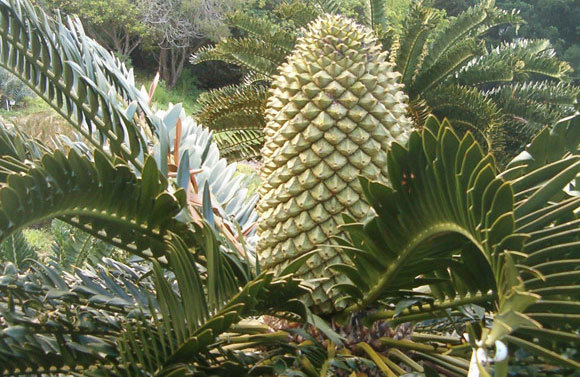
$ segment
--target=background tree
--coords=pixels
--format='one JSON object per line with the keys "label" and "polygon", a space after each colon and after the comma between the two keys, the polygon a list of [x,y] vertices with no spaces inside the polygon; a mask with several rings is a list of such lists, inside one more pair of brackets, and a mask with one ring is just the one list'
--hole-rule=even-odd
{"label": "background tree", "polygon": [[224,21],[225,14],[235,10],[242,4],[242,0],[225,1],[211,0],[141,0],[144,11],[143,19],[146,25],[153,29],[153,38],[152,42],[155,47],[155,52],[161,78],[166,84],[168,88],[174,88],[183,71],[188,55],[195,49],[210,40],[216,41],[230,33]]}
{"label": "background tree", "polygon": [[128,57],[140,44],[143,40],[150,37],[151,30],[150,26],[143,22],[144,10],[142,0],[40,0],[45,9],[60,10],[68,14],[74,14],[79,16],[88,34],[109,50],[114,52],[121,57]]}

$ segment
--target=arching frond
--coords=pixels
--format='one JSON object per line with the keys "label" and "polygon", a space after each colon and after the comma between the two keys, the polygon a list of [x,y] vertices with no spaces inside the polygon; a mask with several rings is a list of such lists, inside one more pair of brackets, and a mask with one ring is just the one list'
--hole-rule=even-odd
{"label": "arching frond", "polygon": [[580,156],[570,156],[511,179],[512,174],[500,175],[490,154],[484,154],[470,134],[460,139],[444,123],[440,126],[431,118],[420,133],[412,134],[407,149],[395,144],[389,155],[389,170],[392,187],[362,180],[365,195],[376,211],[376,217],[363,224],[349,222],[345,228],[350,236],[350,242],[343,243],[345,252],[351,259],[353,266],[334,266],[348,275],[353,283],[336,286],[347,296],[353,311],[387,302],[390,297],[404,296],[410,289],[428,284],[432,289],[421,291],[433,297],[430,305],[410,309],[406,320],[432,318],[439,307],[451,309],[464,304],[466,299],[497,308],[493,316],[494,320],[484,339],[488,347],[498,339],[571,369],[580,367],[578,356],[566,358],[554,353],[577,344],[580,338],[574,331],[580,327],[573,308],[577,305],[580,280],[577,276],[576,244],[578,219],[574,213],[580,206],[580,198],[565,196],[562,191],[580,171]]}
{"label": "arching frond", "polygon": [[419,3],[413,3],[410,8],[408,14],[403,23],[403,33],[398,39],[395,62],[396,64],[396,70],[402,74],[402,81],[405,85],[409,85],[417,70],[421,66],[426,48],[426,42],[429,34],[434,28],[439,20],[439,16],[433,9],[424,7]]}
{"label": "arching frond", "polygon": [[[0,65],[14,74],[30,87],[37,95],[48,103],[91,143],[108,156],[112,153],[130,161],[137,167],[142,167],[142,155],[146,149],[146,143],[142,135],[142,129],[135,112],[140,104],[143,111],[149,110],[131,81],[132,75],[122,63],[94,41],[86,36],[79,20],[70,18],[67,25],[61,21],[55,22],[48,18],[40,8],[32,6],[29,2],[23,1],[16,4],[9,2],[1,2],[0,7],[3,16],[0,21],[0,37],[2,44],[0,56]],[[105,141],[110,147],[110,152],[104,147]],[[155,125],[150,123],[151,128],[155,131]]]}
{"label": "arching frond", "polygon": [[449,78],[453,73],[457,71],[465,64],[480,52],[484,48],[483,44],[478,43],[475,39],[468,38],[456,44],[451,48],[439,59],[432,66],[428,67],[422,66],[413,82],[409,83],[408,91],[411,97],[416,96],[423,92],[435,87]]}
{"label": "arching frond", "polygon": [[22,231],[19,230],[0,243],[0,263],[11,263],[19,269],[26,269],[31,264],[33,260],[38,260],[38,255],[32,247],[27,241]]}
{"label": "arching frond", "polygon": [[472,37],[473,31],[477,29],[488,17],[488,13],[489,3],[484,1],[470,7],[465,11],[461,13],[456,17],[450,20],[434,37],[434,42],[430,45],[423,64],[427,67],[434,65],[442,56],[446,54],[449,49],[453,47],[464,39]]}
{"label": "arching frond", "polygon": [[387,16],[386,9],[386,1],[382,0],[366,0],[365,5],[365,17],[367,21],[367,25],[374,29],[380,28],[383,29],[386,27]]}
{"label": "arching frond", "polygon": [[313,3],[317,4],[324,13],[336,13],[339,9],[339,5],[338,1],[334,0],[312,0],[312,4]]}
{"label": "arching frond", "polygon": [[267,91],[266,87],[259,85],[239,85],[225,87],[205,93],[199,98],[199,103],[201,108],[197,115],[198,121],[205,126],[216,132],[230,131],[235,130],[262,130],[265,125],[264,114]]}
{"label": "arching frond", "polygon": [[283,29],[282,27],[270,21],[243,13],[238,11],[228,17],[228,21],[231,26],[238,28],[246,32],[250,36],[276,46],[285,50],[288,54],[293,49],[296,39],[296,35]]}
{"label": "arching frond", "polygon": [[263,131],[253,130],[240,130],[238,131],[226,132],[220,133],[216,135],[216,141],[220,149],[220,152],[223,157],[230,161],[246,160],[260,157],[260,152],[264,139]]}
{"label": "arching frond", "polygon": [[149,158],[139,179],[129,166],[121,164],[113,166],[100,152],[96,152],[93,161],[81,156],[73,149],[66,155],[60,151],[44,155],[41,161],[33,163],[27,171],[8,175],[6,182],[0,189],[0,240],[4,240],[12,234],[26,226],[47,219],[58,217],[113,245],[144,257],[152,256],[156,258],[163,257],[166,253],[163,238],[169,230],[181,232],[184,236],[190,234],[185,223],[178,219],[186,205],[184,191],[178,191],[173,195],[167,192],[167,182],[160,174],[153,159]]}
{"label": "arching frond", "polygon": [[295,28],[305,27],[309,23],[324,13],[317,7],[307,2],[297,0],[290,2],[284,2],[277,7],[275,11],[276,15],[282,20],[290,22]]}
{"label": "arching frond", "polygon": [[580,93],[580,88],[569,84],[546,81],[542,82],[533,82],[517,83],[503,86],[486,93],[486,96],[490,98],[495,102],[502,107],[505,121],[525,130],[530,134],[537,131],[545,126],[574,113],[572,105],[575,99]]}
{"label": "arching frond", "polygon": [[476,138],[485,150],[494,150],[494,146],[490,145],[491,141],[487,137],[487,133],[490,128],[495,126],[499,126],[501,119],[500,110],[492,100],[486,97],[477,89],[459,85],[444,85],[434,90],[428,91],[424,94],[426,102],[430,105],[432,111],[435,115],[448,118],[456,127],[474,134]]}
{"label": "arching frond", "polygon": [[222,61],[240,66],[265,76],[270,77],[276,72],[277,68],[286,58],[287,51],[273,44],[253,38],[224,38],[217,45],[210,47],[203,47],[190,57],[190,63],[197,64],[207,61],[215,60]]}
{"label": "arching frond", "polygon": [[7,264],[1,273],[0,284],[0,313],[2,317],[0,341],[0,375],[16,375],[24,373],[63,374],[86,373],[96,365],[113,365],[118,354],[115,338],[128,320],[126,316],[132,311],[148,316],[148,302],[157,307],[157,302],[153,294],[153,285],[146,275],[148,269],[143,265],[134,264],[130,266],[106,258],[92,270],[77,270],[73,273],[64,273],[56,268],[35,262],[29,270],[19,270],[13,265]]}

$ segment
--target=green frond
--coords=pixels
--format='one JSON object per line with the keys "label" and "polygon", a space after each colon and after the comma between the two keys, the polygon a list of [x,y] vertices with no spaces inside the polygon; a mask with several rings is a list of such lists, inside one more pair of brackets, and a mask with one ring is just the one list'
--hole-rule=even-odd
{"label": "green frond", "polygon": [[[348,222],[346,228],[355,249],[344,248],[344,253],[348,255],[354,265],[348,275],[355,285],[351,285],[351,311],[361,310],[383,298],[400,296],[406,290],[430,283],[428,279],[434,279],[432,285],[437,286],[436,280],[444,277],[431,276],[433,271],[454,271],[476,277],[468,279],[464,278],[461,285],[455,284],[452,291],[438,289],[441,294],[437,299],[463,297],[492,289],[494,280],[487,277],[502,263],[503,258],[493,252],[510,233],[506,233],[509,226],[498,230],[491,243],[485,230],[501,217],[513,221],[512,207],[505,206],[494,211],[488,211],[489,201],[496,195],[504,195],[506,187],[501,180],[495,178],[496,173],[491,156],[486,156],[469,133],[461,141],[449,127],[446,121],[440,126],[434,118],[430,118],[420,133],[413,133],[406,148],[394,143],[389,155],[389,173],[392,189],[380,183],[362,181],[365,195],[378,214],[375,218],[364,224]],[[409,214],[394,218],[386,213]],[[479,197],[487,187],[486,201]],[[475,245],[474,249],[465,249],[465,243]],[[479,175],[481,179],[475,180],[468,179]]]}
{"label": "green frond", "polygon": [[480,53],[484,46],[478,43],[475,39],[470,38],[461,41],[453,46],[432,65],[428,67],[424,65],[421,67],[416,77],[408,87],[408,92],[410,97],[414,97],[448,80],[453,73],[457,71],[470,60],[475,56]]}
{"label": "green frond", "polygon": [[[350,303],[349,311],[358,311],[370,306],[387,306],[398,297],[408,297],[408,291],[422,285],[430,285],[430,290],[421,289],[422,295],[433,297],[424,305],[403,310],[397,308],[372,313],[368,320],[386,319],[393,324],[411,320],[418,321],[437,318],[437,307],[453,310],[459,302],[470,302],[491,309],[498,305],[484,343],[490,347],[498,339],[569,368],[578,368],[580,361],[577,356],[563,358],[557,354],[579,342],[576,332],[580,325],[576,314],[580,279],[577,269],[578,218],[575,213],[580,206],[580,198],[565,195],[563,189],[580,173],[580,156],[555,157],[555,162],[527,170],[523,175],[517,175],[531,158],[523,160],[504,174],[498,174],[492,155],[485,155],[470,134],[459,140],[444,121],[441,125],[431,118],[421,131],[412,134],[407,148],[394,144],[389,154],[389,170],[392,188],[376,182],[362,181],[364,193],[377,215],[363,224],[347,221],[346,229],[351,239],[342,242],[343,250],[354,264],[333,266],[348,275],[352,283],[339,285],[334,288],[343,291]],[[569,141],[576,149],[580,135]],[[410,303],[421,303],[421,298]]]}
{"label": "green frond", "polygon": [[405,19],[403,25],[403,33],[398,39],[395,61],[397,71],[402,74],[402,81],[405,85],[409,85],[417,70],[421,65],[426,49],[426,42],[430,33],[435,27],[439,19],[439,15],[430,8],[424,7],[419,3],[413,3],[409,9],[409,13]]}
{"label": "green frond", "polygon": [[486,10],[487,16],[484,22],[479,26],[474,35],[481,37],[491,29],[501,26],[510,26],[515,27],[516,32],[520,25],[525,23],[524,19],[519,15],[519,10],[515,9],[509,10],[505,10],[494,6],[494,2],[487,2]]}
{"label": "green frond", "polygon": [[550,78],[558,80],[568,79],[568,75],[571,71],[569,64],[558,59],[548,40],[529,40],[521,39],[514,42],[501,44],[491,51],[476,60],[471,68],[480,69],[483,67],[500,63],[506,64],[514,71],[515,80],[520,81],[536,76],[544,78]]}
{"label": "green frond", "polygon": [[38,141],[31,138],[16,128],[10,128],[0,123],[0,155],[4,158],[9,157],[21,161],[37,159],[41,157],[43,153],[47,152],[49,150]]}
{"label": "green frond", "polygon": [[229,161],[235,161],[252,159],[260,157],[260,152],[264,139],[263,131],[251,130],[237,130],[239,131],[224,132],[216,134],[215,140],[220,150],[220,154]]}
{"label": "green frond", "polygon": [[[213,365],[207,361],[219,355],[230,362],[237,362],[236,356],[223,349],[236,335],[231,327],[245,317],[264,314],[281,315],[286,311],[297,319],[305,315],[305,309],[296,298],[305,291],[300,282],[288,275],[276,279],[272,272],[260,275],[240,289],[234,275],[227,272],[228,265],[219,252],[208,254],[208,258],[213,261],[208,268],[206,276],[202,276],[185,244],[174,235],[169,242],[171,250],[169,265],[175,274],[178,290],[176,292],[158,264],[154,264],[154,278],[159,309],[152,319],[142,318],[124,329],[119,340],[120,356],[121,362],[117,370],[119,375],[132,375],[144,370],[150,373],[167,373],[192,368],[199,371],[216,371],[222,368],[219,364]],[[240,363],[240,368],[251,366]],[[273,341],[279,341],[279,335]],[[252,360],[246,356],[246,362]],[[263,341],[267,341],[267,333]]]}
{"label": "green frond", "polygon": [[203,46],[190,56],[189,62],[194,65],[200,64],[209,61],[220,61],[228,63],[237,65],[238,63],[235,59],[227,54],[222,53],[216,46]]}
{"label": "green frond", "polygon": [[212,47],[203,47],[190,57],[190,63],[197,64],[210,60],[217,60],[222,61],[240,66],[255,72],[269,77],[276,73],[278,67],[285,59],[287,54],[286,50],[268,42],[252,38],[224,38],[216,45]]}
{"label": "green frond", "polygon": [[0,316],[4,319],[0,325],[0,375],[86,373],[96,365],[114,366],[118,353],[115,345],[118,333],[128,321],[127,317],[133,310],[147,315],[148,302],[157,303],[152,293],[153,286],[146,274],[148,269],[136,264],[130,266],[108,259],[91,271],[77,270],[73,273],[67,274],[55,268],[34,262],[28,270],[18,270],[8,263],[0,274]]}
{"label": "green frond", "polygon": [[580,88],[575,86],[563,83],[557,83],[549,81],[540,82],[530,81],[531,82],[517,83],[503,86],[484,94],[501,107],[504,115],[504,121],[524,131],[530,135],[545,126],[574,113],[573,105],[576,97],[580,94]]}
{"label": "green frond", "polygon": [[[69,19],[67,24],[52,21],[38,8],[26,1],[21,1],[17,6],[12,2],[4,2],[0,4],[0,10],[4,16],[0,19],[0,65],[18,77],[62,116],[95,147],[100,149],[108,156],[112,153],[130,161],[137,167],[143,167],[139,157],[147,148],[138,119],[134,113],[141,104],[144,111],[148,110],[131,81],[126,79],[133,76],[119,61],[93,40],[86,36],[78,19]],[[110,145],[110,153],[104,146],[105,141]],[[156,125],[150,124],[154,131]]]}
{"label": "green frond", "polygon": [[26,240],[22,231],[19,230],[15,232],[6,239],[0,243],[0,263],[10,262],[20,270],[24,270],[30,265],[32,260],[38,260],[38,256],[30,244]]}
{"label": "green frond", "polygon": [[275,10],[276,15],[282,20],[290,22],[295,28],[299,28],[304,27],[311,22],[324,13],[317,7],[312,5],[308,2],[297,0],[290,2],[284,2],[278,6]]}
{"label": "green frond", "polygon": [[513,179],[520,177],[524,174],[533,170],[560,160],[568,153],[579,154],[580,136],[580,116],[576,115],[562,120],[553,125],[548,126],[538,133],[520,154],[510,161],[504,174]]}
{"label": "green frond", "polygon": [[267,94],[267,88],[260,85],[239,85],[235,86],[229,86],[207,92],[201,95],[198,101],[201,107],[197,115],[197,120],[202,124],[215,132],[231,131],[236,130],[262,130],[265,125],[264,113]]}
{"label": "green frond", "polygon": [[269,76],[265,76],[265,75],[254,72],[249,72],[243,77],[242,81],[243,85],[256,85],[262,83],[270,83],[271,80]]}
{"label": "green frond", "polygon": [[317,4],[324,13],[337,13],[339,10],[340,5],[339,4],[337,0],[313,0],[310,2]]}
{"label": "green frond", "polygon": [[489,128],[499,124],[501,120],[500,111],[496,104],[490,99],[484,96],[479,90],[465,86],[459,85],[443,85],[434,90],[428,91],[424,93],[425,100],[429,105],[433,114],[442,117],[447,117],[456,128],[462,128],[466,131],[473,133],[482,146],[483,144],[486,150],[490,150],[489,140],[486,135]]}
{"label": "green frond", "polygon": [[238,11],[229,16],[228,19],[230,26],[235,27],[244,31],[251,37],[268,43],[276,46],[284,50],[288,53],[293,49],[296,41],[296,36],[295,34],[285,30],[280,26],[263,18],[252,16]]}
{"label": "green frond", "polygon": [[165,255],[164,235],[170,230],[178,231],[185,235],[190,234],[185,224],[177,219],[185,205],[185,192],[179,191],[173,195],[167,192],[167,182],[160,174],[152,157],[147,160],[142,175],[138,178],[130,167],[122,164],[112,165],[100,152],[96,152],[93,161],[81,156],[73,149],[66,155],[59,151],[44,155],[41,161],[32,163],[27,171],[8,175],[6,182],[0,189],[0,240],[4,240],[12,234],[26,226],[47,219],[57,217],[113,245],[144,257],[150,256],[159,258]]}
{"label": "green frond", "polygon": [[365,17],[367,20],[367,25],[374,29],[380,28],[383,29],[386,27],[387,16],[386,9],[386,1],[382,0],[366,0],[365,5]]}
{"label": "green frond", "polygon": [[94,237],[59,220],[54,220],[51,225],[50,230],[53,237],[53,242],[52,249],[48,255],[48,259],[56,264],[58,268],[67,271],[77,268],[81,268],[86,265],[93,266],[97,265],[105,257],[110,257],[114,251],[114,247]]}
{"label": "green frond", "polygon": [[481,2],[470,7],[465,11],[461,13],[456,17],[451,19],[449,23],[443,28],[434,36],[434,40],[431,44],[426,55],[424,65],[429,67],[435,64],[449,49],[453,47],[463,40],[472,37],[473,31],[477,29],[488,17],[488,10],[489,6],[488,2]]}

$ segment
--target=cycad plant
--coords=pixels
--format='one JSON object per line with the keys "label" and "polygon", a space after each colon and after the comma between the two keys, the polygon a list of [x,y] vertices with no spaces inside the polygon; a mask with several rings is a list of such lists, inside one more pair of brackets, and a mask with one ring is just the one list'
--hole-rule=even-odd
{"label": "cycad plant", "polygon": [[[535,132],[563,117],[572,113],[572,105],[580,90],[568,82],[571,68],[569,64],[558,59],[547,40],[517,40],[494,45],[485,42],[485,35],[491,31],[510,26],[517,28],[523,21],[515,11],[507,12],[496,8],[493,1],[481,1],[454,18],[443,17],[440,12],[419,2],[411,3],[400,31],[396,31],[386,17],[384,2],[380,0],[370,0],[363,20],[372,27],[401,74],[406,93],[410,98],[409,114],[420,124],[429,113],[450,119],[458,132],[471,131],[487,150],[493,151],[503,164],[520,149]],[[304,25],[324,12],[337,11],[337,7],[321,7],[315,2],[284,3],[271,22],[238,13],[230,18],[231,26],[246,32],[248,36],[226,38],[214,46],[203,48],[191,57],[191,62],[196,64],[209,60],[221,60],[241,66],[248,72],[245,82],[239,86],[220,89],[201,97],[202,108],[198,116],[201,123],[218,132],[218,141],[222,149],[232,159],[256,156],[262,141],[260,134],[265,124],[263,112],[266,96],[262,86],[270,84],[278,66],[285,61]]]}
{"label": "cycad plant", "polygon": [[[268,199],[282,199],[266,193],[274,188],[295,205],[287,211],[296,228],[319,224],[317,204],[333,204],[332,196],[346,199],[337,213],[343,214],[340,228],[323,228],[331,234],[302,256],[291,255],[277,270],[263,252],[265,226],[259,227],[257,261],[243,235],[251,233],[255,200],[246,199],[226,162],[220,159],[207,132],[183,115],[180,105],[158,114],[150,109],[148,96],[134,87],[130,71],[85,35],[76,20],[51,20],[26,0],[0,1],[0,62],[22,79],[82,133],[86,144],[70,143],[70,151],[53,150],[7,128],[0,128],[0,237],[17,256],[10,238],[30,224],[55,217],[134,256],[123,263],[106,257],[97,265],[66,271],[41,260],[4,262],[0,282],[0,375],[175,376],[359,376],[372,375],[465,376],[506,376],[523,368],[532,375],[569,374],[580,367],[578,324],[578,198],[568,186],[580,172],[578,116],[541,131],[532,144],[503,171],[470,132],[460,137],[447,122],[430,117],[411,132],[397,78],[367,30],[339,17],[325,17],[310,26],[319,32],[304,37],[291,63],[287,65],[269,102],[269,154],[263,175],[275,164],[289,184],[281,184],[271,175],[260,202],[260,224],[269,223],[273,249],[285,234],[278,216],[268,216]],[[318,257],[319,249],[341,256],[321,266],[342,279],[328,287],[326,279],[299,279],[303,265]],[[315,179],[292,168],[330,162],[321,173],[343,175],[344,185],[330,177]],[[304,298],[322,289],[334,303],[313,315]],[[338,83],[346,90],[333,102],[322,95],[329,89],[339,90]],[[348,160],[337,155],[349,145],[355,149]],[[355,125],[367,132],[338,130]],[[294,188],[305,185],[302,193],[277,188]],[[311,80],[313,85],[296,86],[299,80]],[[296,114],[317,116],[305,121]],[[318,192],[307,184],[323,184]],[[316,59],[329,59],[323,68]],[[333,158],[313,156],[330,152]],[[358,216],[360,208],[373,208]]]}

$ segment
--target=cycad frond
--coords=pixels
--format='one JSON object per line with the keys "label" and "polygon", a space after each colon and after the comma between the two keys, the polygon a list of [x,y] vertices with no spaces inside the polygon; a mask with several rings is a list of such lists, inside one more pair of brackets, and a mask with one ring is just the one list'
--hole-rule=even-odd
{"label": "cycad frond", "polygon": [[547,125],[574,113],[574,109],[571,105],[580,93],[580,88],[566,83],[546,81],[541,82],[529,81],[531,82],[516,83],[499,87],[485,94],[500,106],[504,115],[504,120],[526,130],[530,135]]}
{"label": "cycad frond", "polygon": [[290,22],[296,28],[304,27],[311,22],[324,13],[317,7],[312,5],[308,2],[297,0],[290,2],[283,2],[275,11],[276,15],[282,20]]}
{"label": "cycad frond", "polygon": [[[138,119],[134,116],[138,106],[144,104],[138,92],[127,78],[133,76],[122,63],[94,41],[86,36],[79,19],[69,19],[68,25],[50,20],[40,9],[24,1],[15,6],[13,2],[2,2],[0,6],[3,16],[0,21],[0,37],[3,47],[0,56],[0,64],[19,78],[69,122],[91,143],[109,156],[103,144],[108,141],[112,153],[132,162],[136,167],[143,167],[139,157],[147,148]],[[133,107],[128,107],[128,102],[134,102]],[[150,124],[154,131],[156,125]]]}
{"label": "cycad frond", "polygon": [[27,241],[22,231],[19,230],[0,243],[0,263],[5,263],[9,262],[16,266],[19,270],[24,270],[30,265],[32,260],[38,260],[38,255]]}
{"label": "cycad frond", "polygon": [[261,148],[264,140],[264,136],[262,131],[254,130],[238,130],[240,131],[225,132],[217,134],[216,135],[215,139],[220,149],[220,154],[229,161],[234,161],[251,159],[259,157]]}
{"label": "cycad frond", "polygon": [[467,9],[449,22],[443,29],[438,31],[434,37],[434,41],[429,47],[424,64],[429,67],[436,63],[447,51],[461,41],[472,36],[473,32],[485,21],[488,16],[487,10],[488,6],[485,1],[480,3]]}
{"label": "cycad frond", "polygon": [[287,52],[286,50],[268,42],[251,38],[226,38],[221,40],[218,44],[212,47],[203,47],[190,57],[190,63],[197,64],[207,61],[214,60],[223,61],[243,67],[257,73],[270,77],[276,72],[277,68],[285,59]]}
{"label": "cycad frond", "polygon": [[385,29],[387,20],[386,5],[386,1],[382,0],[366,0],[365,7],[365,16],[368,27],[369,25],[373,30],[378,28]]}
{"label": "cycad frond", "polygon": [[265,84],[269,84],[271,82],[271,78],[268,76],[259,73],[253,72],[249,72],[243,77],[242,81],[243,85],[256,85],[261,83]]}
{"label": "cycad frond", "polygon": [[426,49],[426,42],[430,32],[433,30],[440,16],[432,9],[424,7],[419,3],[415,3],[410,6],[409,13],[403,22],[403,31],[402,35],[398,37],[396,51],[391,52],[396,55],[394,60],[397,68],[396,70],[402,74],[402,81],[405,85],[409,85],[417,70],[421,65]]}
{"label": "cycad frond", "polygon": [[167,192],[167,182],[160,174],[152,157],[147,160],[142,176],[138,178],[130,167],[122,164],[112,165],[100,152],[96,152],[93,161],[81,156],[73,149],[66,155],[59,151],[44,155],[41,161],[33,163],[27,171],[8,175],[6,182],[0,189],[0,240],[4,240],[16,231],[42,220],[57,217],[85,231],[118,247],[145,257],[150,256],[160,258],[166,254],[163,238],[165,233],[172,229],[185,235],[190,234],[185,224],[176,219],[186,205],[184,191],[179,191],[172,195]]}
{"label": "cycad frond", "polygon": [[522,81],[536,77],[563,80],[567,79],[571,69],[568,63],[561,61],[556,57],[549,40],[533,40],[519,39],[513,42],[501,44],[488,53],[483,55],[472,62],[466,71],[483,69],[488,66],[492,66],[503,63],[509,67],[513,72],[515,80]]}
{"label": "cycad frond", "polygon": [[455,122],[455,127],[461,128],[464,131],[468,131],[474,134],[478,141],[488,150],[493,149],[491,142],[487,136],[487,132],[490,128],[499,124],[501,120],[500,110],[497,106],[491,99],[487,98],[477,89],[459,85],[443,85],[434,90],[424,92],[425,100],[429,105],[433,113],[438,116],[447,117],[450,121]]}
{"label": "cycad frond", "polygon": [[313,0],[310,2],[317,4],[324,13],[335,13],[339,11],[340,6],[337,0]]}
{"label": "cycad frond", "polygon": [[[146,371],[150,373],[164,373],[190,370],[207,371],[209,375],[212,370],[218,371],[229,363],[239,361],[236,356],[223,349],[236,334],[231,327],[245,317],[253,315],[290,315],[298,319],[305,314],[305,309],[295,297],[305,292],[299,281],[288,275],[276,279],[272,273],[262,274],[241,288],[219,252],[207,254],[211,261],[207,273],[202,276],[185,244],[175,236],[170,240],[171,250],[169,264],[175,274],[178,292],[173,287],[158,264],[154,264],[154,276],[159,306],[158,312],[153,314],[152,319],[142,317],[124,329],[119,340],[120,362],[115,371],[115,375],[132,375]],[[220,363],[210,362],[218,357],[226,359]],[[280,334],[274,334],[273,342],[280,341]],[[263,334],[263,342],[267,342],[268,334]],[[251,367],[240,362],[239,368]],[[226,331],[233,331],[229,335],[221,337]],[[251,356],[242,358],[251,363]]]}
{"label": "cycad frond", "polygon": [[265,19],[256,17],[240,12],[236,12],[228,17],[228,21],[231,26],[238,28],[246,32],[250,36],[276,46],[285,50],[288,54],[292,50],[295,44],[296,38],[295,34],[287,31],[278,25]]}
{"label": "cycad frond", "polygon": [[431,66],[422,66],[411,84],[410,82],[408,90],[410,96],[414,97],[436,86],[449,79],[450,76],[475,56],[484,48],[483,44],[478,43],[475,39],[469,38],[454,45]]}
{"label": "cycad frond", "polygon": [[198,100],[201,108],[197,115],[198,121],[202,124],[215,132],[219,132],[237,130],[262,130],[265,125],[264,112],[267,93],[267,88],[260,85],[239,85],[220,88],[203,94]]}
{"label": "cycad frond", "polygon": [[[375,209],[376,217],[362,224],[349,221],[345,228],[350,236],[350,242],[344,242],[344,250],[355,266],[340,265],[333,267],[347,274],[353,283],[335,286],[349,298],[350,310],[357,311],[371,305],[388,305],[390,298],[403,296],[419,285],[430,284],[431,290],[421,290],[433,298],[429,305],[410,309],[400,320],[396,310],[383,313],[382,317],[374,313],[372,318],[393,318],[394,322],[433,318],[439,306],[451,311],[467,299],[494,310],[493,323],[485,333],[485,346],[491,347],[497,339],[568,368],[580,368],[580,360],[576,355],[566,358],[555,353],[578,343],[578,317],[574,309],[577,305],[580,280],[577,271],[576,247],[578,235],[576,210],[580,207],[580,198],[567,196],[562,191],[580,171],[580,156],[572,155],[517,176],[517,168],[504,176],[498,173],[493,156],[484,154],[470,134],[460,139],[447,126],[430,119],[421,132],[412,134],[407,149],[395,143],[389,154],[389,171],[392,187],[362,180],[365,195]],[[394,218],[391,213],[408,214]]]}
{"label": "cycad frond", "polygon": [[109,257],[113,253],[114,249],[111,245],[105,243],[86,233],[58,220],[54,220],[51,225],[51,232],[54,240],[51,252],[48,257],[52,261],[56,264],[59,269],[66,270],[71,270],[75,268],[82,268],[87,264],[93,266],[97,265],[105,257]]}
{"label": "cycad frond", "polygon": [[14,265],[5,264],[0,283],[0,316],[4,319],[0,325],[2,332],[0,336],[0,375],[16,375],[26,373],[58,374],[85,373],[95,365],[113,365],[118,354],[115,339],[127,320],[126,317],[132,310],[146,312],[149,304],[158,305],[152,293],[154,287],[146,274],[148,269],[136,264],[129,266],[106,258],[102,264],[89,271],[78,270],[69,274],[37,262],[28,270],[17,270]]}

